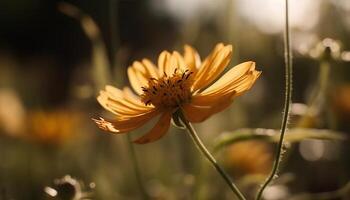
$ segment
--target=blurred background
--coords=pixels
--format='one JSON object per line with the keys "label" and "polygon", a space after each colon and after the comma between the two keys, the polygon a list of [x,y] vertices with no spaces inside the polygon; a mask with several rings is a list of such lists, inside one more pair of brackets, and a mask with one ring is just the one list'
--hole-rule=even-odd
{"label": "blurred background", "polygon": [[[182,50],[184,44],[189,44],[196,48],[203,59],[218,42],[234,45],[234,52],[230,66],[249,60],[255,61],[262,75],[250,91],[236,100],[230,108],[212,117],[203,123],[195,125],[201,137],[209,147],[216,146],[212,141],[220,141],[220,135],[236,136],[247,132],[252,133],[249,140],[233,140],[219,149],[215,154],[248,198],[252,198],[256,189],[269,172],[273,161],[275,141],[256,138],[255,134],[275,132],[280,127],[284,97],[284,47],[283,40],[284,18],[284,1],[270,0],[143,0],[68,1],[48,0],[0,0],[0,200],[75,199],[142,199],[142,190],[135,175],[131,150],[135,150],[144,190],[151,199],[232,199],[232,193],[217,174],[201,156],[184,131],[173,127],[163,139],[154,143],[129,147],[127,136],[107,134],[96,127],[91,118],[101,116],[111,116],[98,105],[96,98],[99,90],[106,84],[122,87],[128,84],[126,69],[133,61],[148,58],[155,62],[161,50]],[[349,199],[350,161],[348,139],[350,128],[350,0],[290,0],[290,20],[294,70],[292,115],[289,122],[290,132],[300,138],[287,140],[279,177],[265,192],[264,198],[273,200],[284,199],[320,199],[310,194],[326,192],[333,194],[330,199]],[[145,127],[131,133],[132,138],[145,132],[150,127]]]}

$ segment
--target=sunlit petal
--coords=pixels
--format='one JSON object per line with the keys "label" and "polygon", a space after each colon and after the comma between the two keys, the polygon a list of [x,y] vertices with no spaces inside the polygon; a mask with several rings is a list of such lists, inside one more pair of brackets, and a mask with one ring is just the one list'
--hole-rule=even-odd
{"label": "sunlit petal", "polygon": [[148,109],[133,107],[133,105],[131,105],[120,99],[115,100],[108,97],[108,96],[105,92],[101,91],[101,93],[98,97],[97,99],[100,104],[101,105],[107,110],[117,115],[137,115],[144,112],[148,111]]}
{"label": "sunlit petal", "polygon": [[187,66],[192,72],[197,72],[197,68],[199,68],[201,63],[200,57],[196,50],[190,46],[189,45],[185,45],[184,48],[184,59]]}
{"label": "sunlit petal", "polygon": [[[172,69],[171,70],[175,69],[176,68],[177,68],[182,71],[184,71],[188,68],[187,67],[184,59],[180,53],[176,51],[174,51],[172,55],[171,62]],[[173,72],[174,71],[170,72],[173,73]]]}
{"label": "sunlit petal", "polygon": [[159,112],[158,110],[151,110],[153,111],[143,113],[141,114],[126,118],[123,119],[109,120],[108,121],[102,118],[101,117],[98,121],[97,119],[93,119],[98,126],[103,130],[115,133],[123,133],[128,132],[140,127],[146,123],[151,119],[160,113]]}
{"label": "sunlit petal", "polygon": [[163,51],[159,56],[158,61],[159,75],[162,76],[165,74],[170,65],[171,54],[169,52],[165,51]]}
{"label": "sunlit petal", "polygon": [[156,78],[160,77],[159,76],[156,66],[149,60],[147,59],[143,59],[142,61],[143,65],[147,68],[147,70],[151,77]]}
{"label": "sunlit petal", "polygon": [[251,86],[259,76],[260,72],[256,71],[255,68],[255,63],[253,62],[246,62],[240,64],[235,67],[234,67],[226,73],[218,80],[212,85],[206,89],[202,92],[201,92],[203,95],[208,94],[214,94],[226,92],[229,92],[236,89],[236,93],[241,92],[250,88]]}
{"label": "sunlit petal", "polygon": [[129,67],[127,71],[129,80],[132,87],[137,94],[141,95],[143,91],[142,92],[142,87],[145,86],[144,82],[140,81],[139,77],[140,77],[139,73],[137,73],[133,67]]}
{"label": "sunlit petal", "polygon": [[193,85],[193,91],[204,88],[208,85],[220,75],[227,65],[229,63],[232,52],[232,47],[230,44],[219,49],[210,60],[204,61],[202,68],[201,68],[196,76],[195,81]]}
{"label": "sunlit petal", "polygon": [[111,86],[106,86],[106,90],[104,91],[100,91],[100,94],[97,99],[100,104],[107,110],[117,115],[137,115],[144,112],[154,109],[154,107],[148,106],[143,105],[142,103],[134,99],[130,96],[126,94],[122,91],[118,89]]}
{"label": "sunlit petal", "polygon": [[123,90],[121,90],[112,86],[108,85],[105,87],[105,91],[108,93],[108,97],[115,100],[122,99],[125,101],[127,101],[135,106],[142,108],[150,108],[150,106],[145,106],[141,101],[139,97],[140,96],[135,95],[135,93],[128,87],[124,87]]}
{"label": "sunlit petal", "polygon": [[206,71],[207,71],[210,66],[211,61],[216,55],[224,46],[224,44],[222,43],[218,43],[220,44],[217,44],[213,50],[205,59],[202,63],[198,70],[198,72],[196,76],[196,78],[202,77]]}

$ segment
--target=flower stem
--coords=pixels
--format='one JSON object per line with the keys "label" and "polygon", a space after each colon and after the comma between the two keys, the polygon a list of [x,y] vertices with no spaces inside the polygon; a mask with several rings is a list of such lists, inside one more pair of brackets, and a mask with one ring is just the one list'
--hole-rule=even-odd
{"label": "flower stem", "polygon": [[139,169],[139,167],[136,156],[135,150],[131,141],[131,139],[130,134],[126,134],[127,136],[127,141],[132,163],[135,176],[136,176],[137,183],[142,196],[142,198],[143,200],[147,200],[149,199],[145,189],[143,183]]}
{"label": "flower stem", "polygon": [[[117,21],[117,16],[118,0],[109,0],[109,19],[111,43],[111,67],[113,70],[118,67],[117,66],[117,62],[119,61],[116,56],[117,52],[117,48],[119,44],[119,39]],[[148,200],[149,198],[144,187],[139,168],[135,151],[130,134],[126,134],[126,142],[128,146],[132,164],[137,183],[142,196],[142,200]],[[119,76],[119,79],[123,77]]]}
{"label": "flower stem", "polygon": [[283,116],[280,133],[280,137],[279,142],[276,148],[276,154],[272,170],[269,176],[259,190],[257,194],[256,199],[257,200],[261,199],[261,197],[265,189],[268,185],[274,178],[275,177],[279,167],[281,159],[283,146],[283,141],[287,126],[291,101],[292,91],[292,64],[290,44],[290,40],[289,19],[289,15],[288,0],[285,0],[285,35],[284,39],[285,47],[285,77],[286,75],[285,84],[286,89],[285,94],[285,98],[284,105]]}
{"label": "flower stem", "polygon": [[197,134],[193,127],[186,118],[180,110],[179,115],[179,117],[183,123],[187,130],[197,147],[206,158],[210,161],[213,166],[218,172],[229,186],[233,193],[237,196],[239,200],[245,200],[245,198],[234,183],[232,181],[228,174],[221,168],[215,159],[210,153],[200,139]]}

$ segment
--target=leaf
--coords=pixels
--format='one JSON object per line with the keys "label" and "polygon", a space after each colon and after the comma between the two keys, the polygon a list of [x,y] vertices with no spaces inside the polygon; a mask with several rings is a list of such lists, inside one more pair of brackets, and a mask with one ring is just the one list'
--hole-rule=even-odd
{"label": "leaf", "polygon": [[[276,129],[261,129],[263,128],[251,129],[245,128],[243,129],[239,129],[235,131],[231,132],[226,132],[222,134],[215,140],[214,145],[214,150],[217,151],[224,147],[240,141],[251,140],[255,139],[259,140],[263,140],[268,142],[277,143],[280,137],[280,131]],[[320,129],[298,128],[288,129],[284,137],[284,142],[295,143],[299,142],[306,139],[331,140],[344,140],[348,138],[342,133],[326,129]]]}

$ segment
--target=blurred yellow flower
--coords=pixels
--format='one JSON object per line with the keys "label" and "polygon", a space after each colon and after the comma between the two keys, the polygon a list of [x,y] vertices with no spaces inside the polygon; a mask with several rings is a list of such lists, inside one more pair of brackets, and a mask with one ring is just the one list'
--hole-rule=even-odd
{"label": "blurred yellow flower", "polygon": [[175,50],[172,54],[165,50],[159,55],[158,62],[158,68],[148,59],[134,62],[128,69],[128,76],[132,87],[137,95],[136,95],[127,87],[121,90],[111,86],[106,86],[105,90],[101,91],[97,99],[100,104],[107,110],[116,115],[114,120],[106,120],[102,118],[94,120],[101,129],[115,133],[125,133],[140,127],[154,117],[160,114],[159,120],[156,124],[148,133],[133,142],[141,144],[151,142],[159,139],[166,133],[170,126],[170,123],[173,113],[180,109],[189,122],[201,122],[212,115],[225,109],[232,103],[233,99],[249,89],[259,76],[261,72],[255,70],[255,63],[250,61],[239,64],[220,77],[219,77],[229,63],[232,52],[232,46],[218,43],[208,57],[202,62],[196,50],[185,44],[183,56]]}
{"label": "blurred yellow flower", "polygon": [[77,113],[70,112],[63,110],[55,110],[53,111],[34,111],[29,113],[27,123],[27,131],[25,136],[29,139],[40,142],[50,144],[60,144],[64,142],[73,137],[74,133],[74,129],[78,123],[79,118]]}
{"label": "blurred yellow flower", "polygon": [[268,144],[260,141],[245,141],[236,143],[228,147],[225,153],[225,164],[227,168],[228,168],[232,175],[241,177],[245,175],[266,175],[270,172],[272,165],[273,159],[273,155],[270,148]]}

